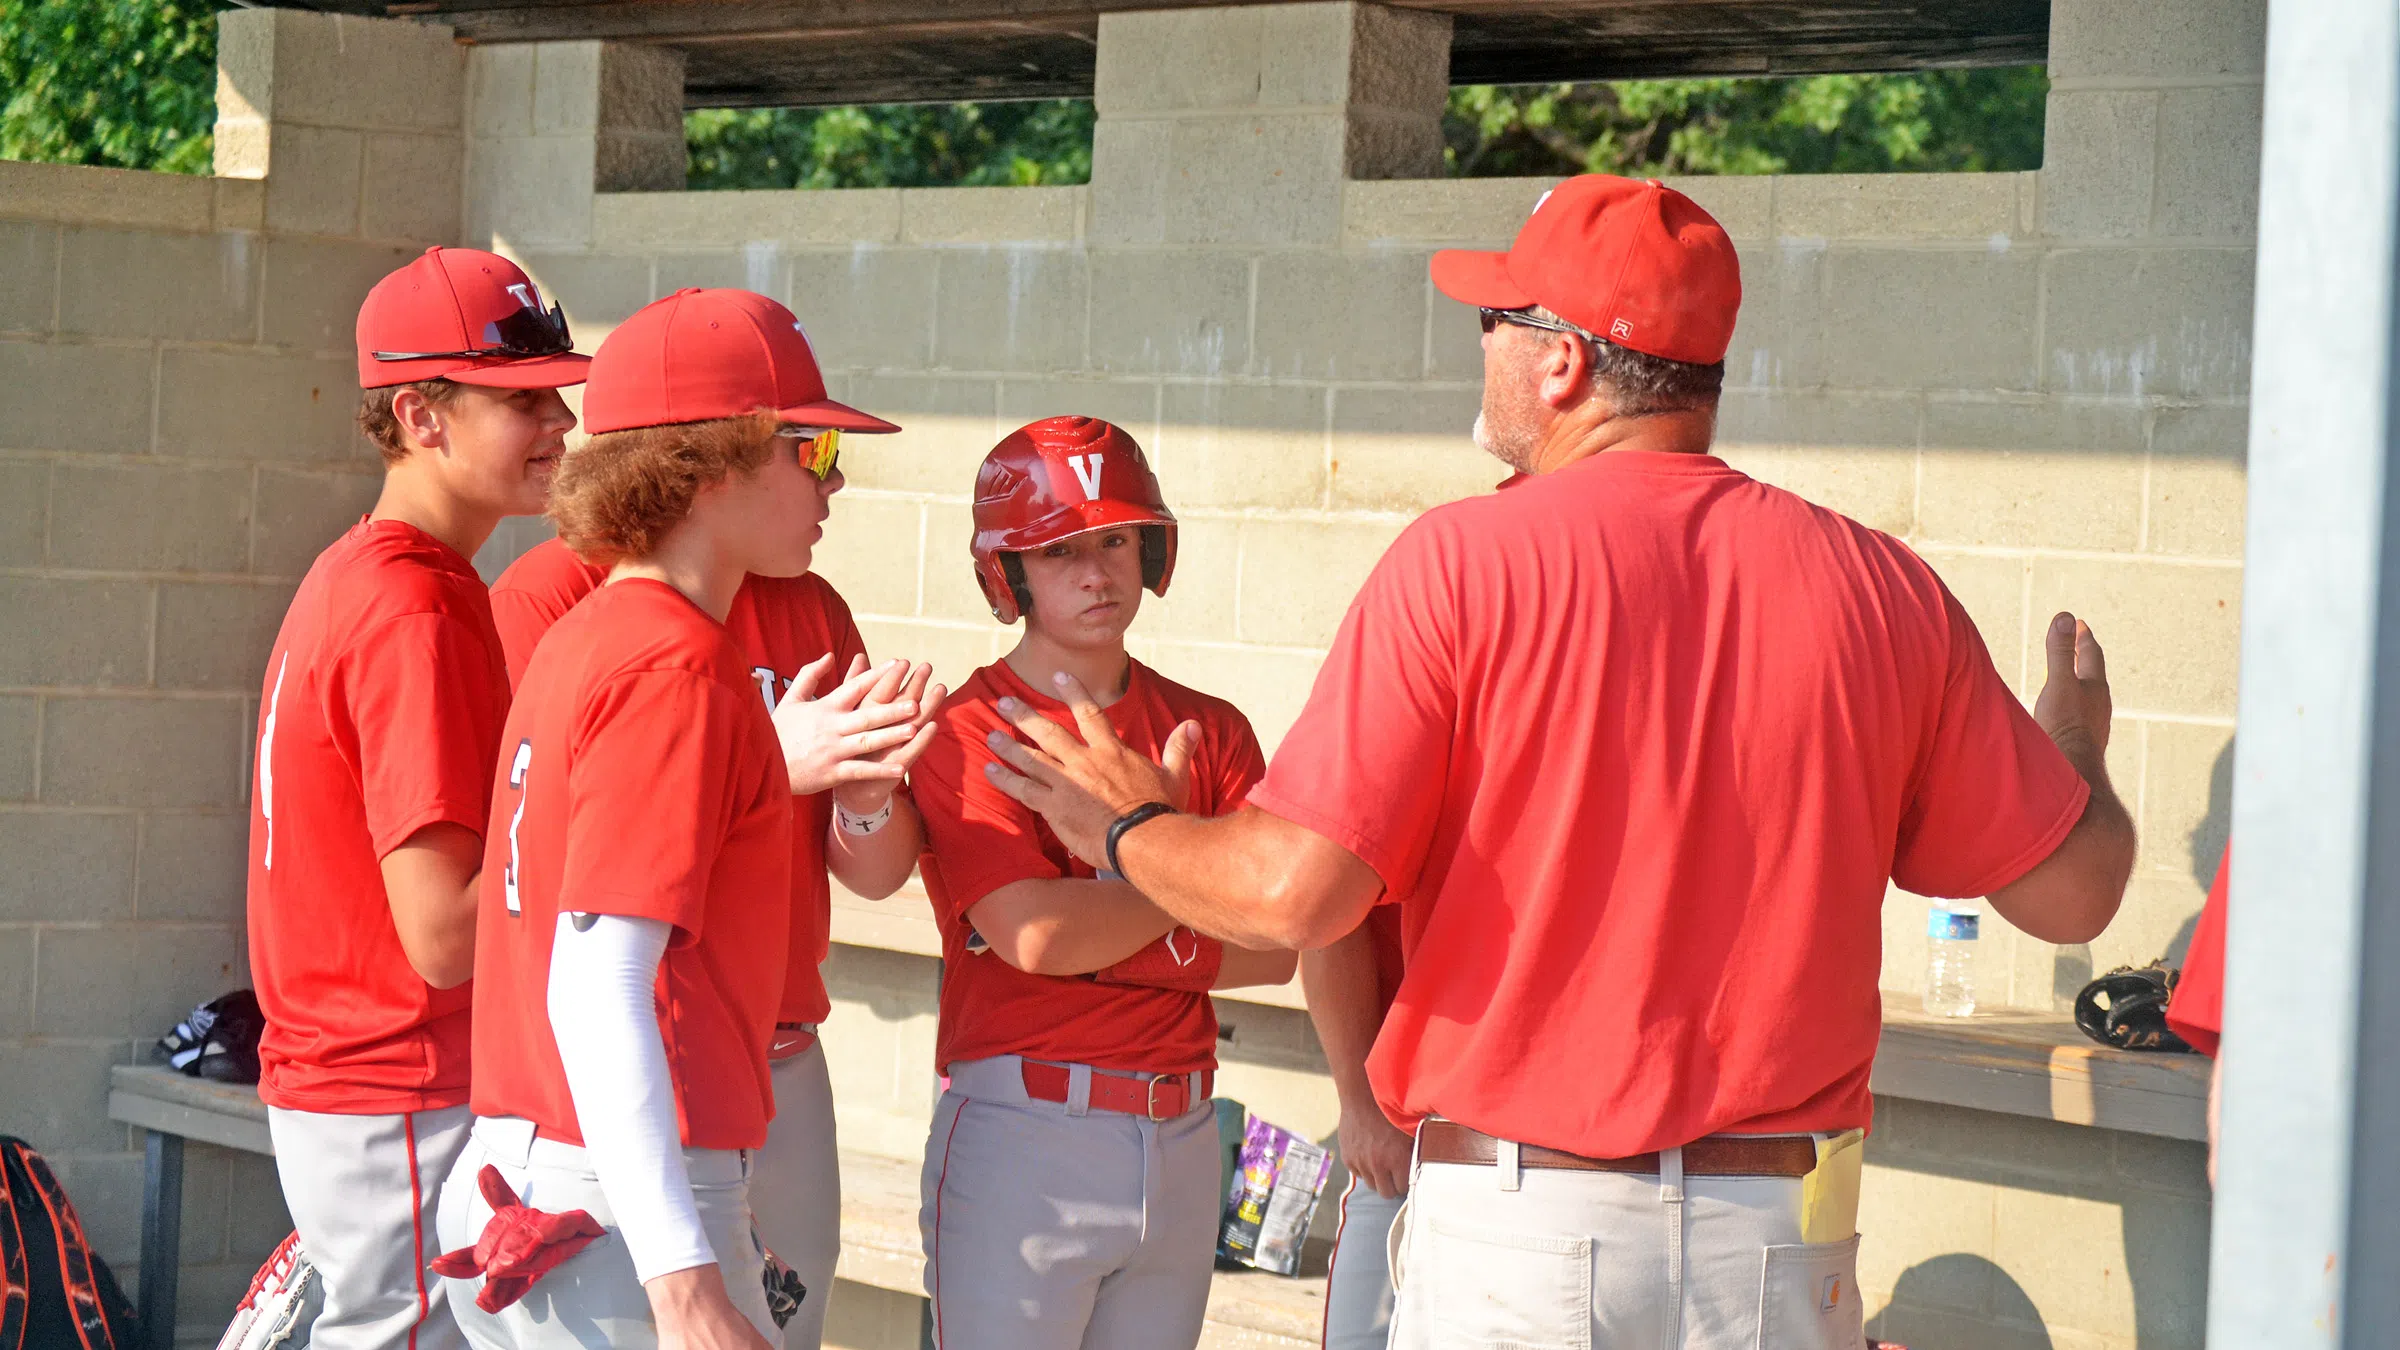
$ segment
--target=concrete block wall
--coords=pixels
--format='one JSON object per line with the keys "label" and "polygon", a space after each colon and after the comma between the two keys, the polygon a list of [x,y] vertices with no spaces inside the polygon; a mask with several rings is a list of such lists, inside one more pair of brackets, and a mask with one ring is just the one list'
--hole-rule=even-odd
{"label": "concrete block wall", "polygon": [[[323,122],[319,143],[262,123],[254,147],[274,146],[255,174],[212,179],[0,161],[0,741],[0,1132],[25,1136],[55,1163],[97,1249],[130,1291],[138,1285],[141,1138],[105,1113],[110,1066],[143,1061],[149,1044],[197,1002],[248,983],[243,904],[252,741],[264,658],[295,585],[317,552],[374,501],[381,465],[351,424],[357,396],[350,330],[365,289],[426,241],[456,234],[457,97],[457,53],[420,29],[259,10],[227,16],[229,83],[250,106]],[[209,1147],[189,1149],[181,1251],[181,1333],[212,1343],[259,1263],[290,1228],[270,1160]],[[389,128],[382,97],[341,110],[360,62],[415,91],[450,69],[450,136]],[[360,186],[420,158],[435,192],[403,198]],[[220,139],[220,155],[248,154],[240,134]]]}

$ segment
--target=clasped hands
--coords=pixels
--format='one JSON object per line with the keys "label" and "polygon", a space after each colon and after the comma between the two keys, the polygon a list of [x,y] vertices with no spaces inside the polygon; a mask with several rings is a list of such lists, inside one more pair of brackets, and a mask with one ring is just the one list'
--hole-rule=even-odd
{"label": "clasped hands", "polygon": [[882,808],[934,736],[933,718],[946,694],[944,687],[931,682],[932,666],[896,659],[871,667],[864,655],[854,657],[843,680],[820,698],[817,691],[832,672],[835,657],[831,653],[802,667],[772,712],[793,793],[801,796],[831,790],[840,806],[856,815],[872,814]]}

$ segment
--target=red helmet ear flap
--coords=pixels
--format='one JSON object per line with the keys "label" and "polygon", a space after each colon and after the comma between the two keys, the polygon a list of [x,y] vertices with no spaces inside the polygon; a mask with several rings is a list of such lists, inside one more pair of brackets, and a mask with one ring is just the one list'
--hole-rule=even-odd
{"label": "red helmet ear flap", "polygon": [[978,558],[974,569],[978,586],[995,619],[1005,625],[1013,624],[1021,617],[1014,586],[1010,584],[1010,579],[1002,573],[1001,555],[993,555],[988,558]]}
{"label": "red helmet ear flap", "polygon": [[1163,598],[1171,579],[1176,555],[1177,531],[1173,523],[1143,525],[1140,530],[1140,545],[1143,587]]}

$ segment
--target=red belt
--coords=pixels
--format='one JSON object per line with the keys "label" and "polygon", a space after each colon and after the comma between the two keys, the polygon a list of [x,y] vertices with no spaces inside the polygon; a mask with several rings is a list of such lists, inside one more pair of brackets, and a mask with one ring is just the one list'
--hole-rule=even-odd
{"label": "red belt", "polygon": [[[1176,1074],[1144,1079],[1096,1070],[1090,1074],[1089,1107],[1126,1114],[1158,1122],[1181,1116],[1212,1095],[1213,1075],[1205,1070],[1198,1073],[1199,1090],[1194,1094],[1191,1074]],[[1029,1098],[1063,1104],[1070,1100],[1070,1068],[1027,1060],[1022,1061],[1022,1081]]]}

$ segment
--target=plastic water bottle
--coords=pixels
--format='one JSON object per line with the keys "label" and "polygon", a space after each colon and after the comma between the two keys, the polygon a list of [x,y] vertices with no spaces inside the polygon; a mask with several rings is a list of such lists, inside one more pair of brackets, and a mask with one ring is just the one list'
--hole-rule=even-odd
{"label": "plastic water bottle", "polygon": [[1929,907],[1928,932],[1929,963],[1922,1009],[1930,1015],[1964,1017],[1975,1012],[1974,966],[1981,911],[1972,902],[1936,901]]}

